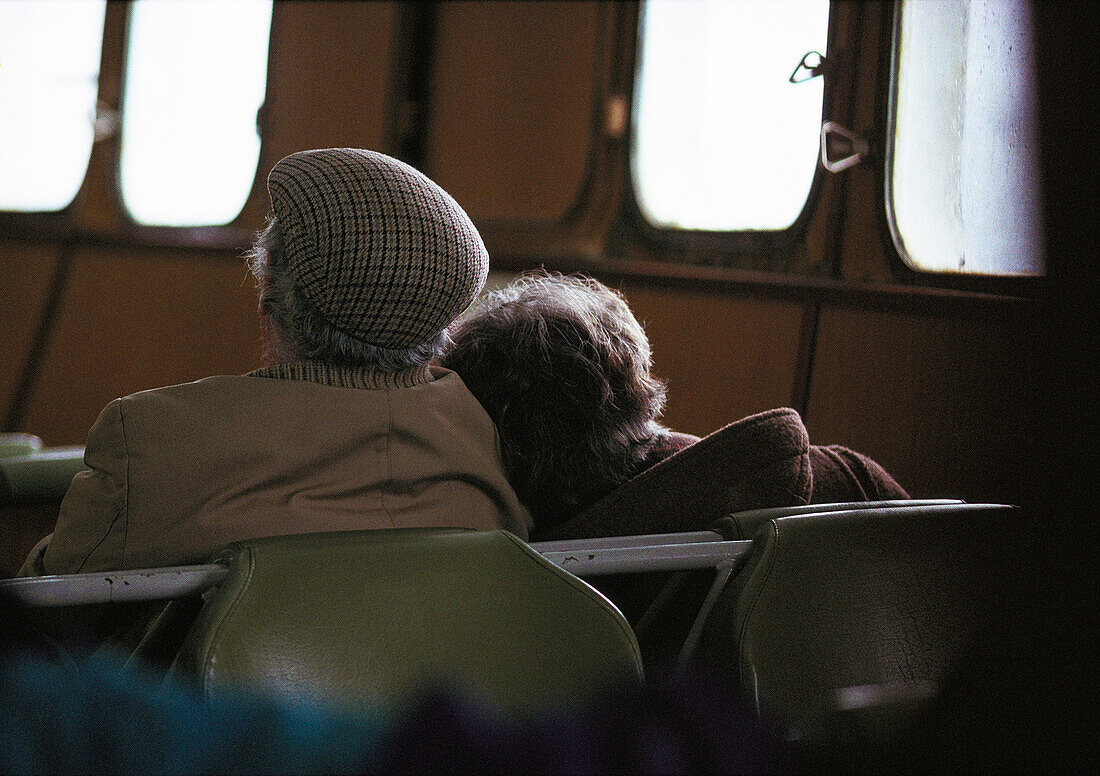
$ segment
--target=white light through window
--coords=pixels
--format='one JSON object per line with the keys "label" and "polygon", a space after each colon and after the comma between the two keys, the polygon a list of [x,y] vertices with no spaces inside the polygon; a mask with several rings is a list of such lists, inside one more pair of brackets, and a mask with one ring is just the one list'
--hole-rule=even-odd
{"label": "white light through window", "polygon": [[256,128],[256,114],[264,99],[272,0],[139,0],[132,5],[124,92],[120,173],[122,196],[127,210],[139,224],[183,226],[226,224],[238,215],[251,189],[257,168],[260,142]]}
{"label": "white light through window", "polygon": [[901,3],[896,70],[892,157],[887,173],[894,238],[901,255],[917,270],[1036,276],[1045,271],[1042,249],[1033,47],[1028,0],[921,0]]}
{"label": "white light through window", "polygon": [[0,192],[0,210],[27,211],[59,211],[70,204],[84,180],[91,151],[105,8],[105,2],[90,0],[5,0],[0,3]]}
{"label": "white light through window", "polygon": [[826,54],[829,0],[647,0],[642,9],[638,73],[635,94],[632,170],[640,209],[651,223],[664,227],[716,231],[786,229],[796,220],[806,201],[817,165],[823,94],[822,77],[794,85],[787,80],[805,53],[814,50]]}

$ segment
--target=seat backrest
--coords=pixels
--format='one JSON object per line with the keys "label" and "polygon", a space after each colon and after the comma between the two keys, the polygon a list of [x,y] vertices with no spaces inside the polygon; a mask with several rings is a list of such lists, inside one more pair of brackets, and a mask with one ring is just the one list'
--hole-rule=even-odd
{"label": "seat backrest", "polygon": [[800,515],[868,509],[887,509],[891,508],[965,503],[956,499],[897,499],[855,502],[820,503],[739,511],[722,517],[713,526],[714,530],[729,540],[738,540],[751,539],[762,525],[775,518]]}
{"label": "seat backrest", "polygon": [[209,598],[175,659],[173,673],[198,677],[206,689],[226,683],[245,684],[301,700],[367,704],[384,709],[396,706],[430,683],[440,683],[509,712],[581,701],[607,684],[641,681],[641,660],[634,634],[615,606],[586,583],[545,560],[516,537],[504,531],[480,532],[444,529],[362,531],[275,537],[235,543],[219,557],[230,565],[227,578]]}
{"label": "seat backrest", "polygon": [[43,445],[41,438],[31,434],[16,432],[0,432],[0,459],[30,454],[40,451]]}
{"label": "seat backrest", "polygon": [[22,503],[46,500],[60,501],[68,489],[75,474],[85,468],[83,458],[84,446],[70,446],[32,450],[15,450],[15,454],[0,456],[0,504],[11,503]]}
{"label": "seat backrest", "polygon": [[921,697],[941,679],[946,668],[972,643],[984,614],[1004,592],[1006,583],[1017,579],[1026,560],[1018,509],[1006,506],[956,503],[903,506],[787,516],[770,519],[759,528],[749,560],[715,605],[703,629],[699,652],[708,662],[733,670],[762,712],[785,719],[804,733],[835,712],[844,689],[868,686],[913,689],[912,697]]}

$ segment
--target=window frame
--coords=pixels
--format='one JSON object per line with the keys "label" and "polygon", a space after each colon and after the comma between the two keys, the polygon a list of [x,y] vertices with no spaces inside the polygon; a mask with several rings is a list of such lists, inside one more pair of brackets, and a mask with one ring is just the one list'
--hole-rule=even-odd
{"label": "window frame", "polygon": [[[254,229],[244,225],[251,204],[258,197],[266,197],[264,168],[269,147],[267,125],[262,119],[273,90],[272,65],[275,54],[272,44],[279,19],[279,3],[273,4],[267,59],[265,66],[266,81],[265,102],[260,108],[257,120],[260,145],[256,169],[251,186],[238,214],[227,224],[190,226],[145,225],[134,220],[123,202],[120,176],[122,108],[126,71],[131,7],[129,3],[108,2],[105,13],[96,104],[102,109],[113,111],[118,118],[117,129],[108,136],[94,142],[84,178],[73,200],[62,210],[45,212],[0,211],[0,229],[7,238],[18,240],[85,240],[143,247],[192,247],[200,249],[235,249],[249,244],[254,237]],[[86,218],[88,199],[94,199],[102,210]]]}
{"label": "window frame", "polygon": [[[634,94],[640,8],[638,3],[601,2],[600,29],[585,172],[572,206],[555,222],[477,222],[498,270],[520,271],[537,266],[609,276],[629,276],[647,282],[717,289],[729,285],[752,293],[820,299],[909,295],[922,310],[933,297],[953,298],[953,303],[995,297],[1042,298],[1055,270],[1049,263],[1046,276],[1006,277],[919,272],[910,268],[897,253],[885,208],[886,184],[882,128],[891,100],[896,2],[865,7],[831,1],[828,40],[832,64],[823,86],[823,116],[865,133],[873,154],[854,170],[832,176],[818,165],[800,217],[784,231],[721,232],[663,229],[649,224],[637,204],[629,161],[630,134],[609,135],[604,117],[609,100],[624,95],[629,110]],[[0,212],[0,228],[5,240],[68,242],[131,247],[237,250],[252,242],[258,214],[266,211],[265,171],[273,163],[270,124],[261,120],[259,161],[252,189],[237,220],[227,225],[199,227],[144,226],[131,222],[123,206],[117,181],[119,138],[117,134],[94,143],[84,182],[70,206],[56,212]],[[128,4],[108,3],[104,24],[98,99],[107,108],[119,108],[128,28]],[[405,94],[399,76],[417,53],[404,43],[394,43],[395,72],[383,151],[403,155],[397,120]],[[272,65],[293,54],[275,46],[285,21],[280,3],[275,3],[271,19],[266,106],[276,104],[280,94]],[[853,238],[872,247],[884,277],[846,274],[842,264]],[[875,74],[872,105],[862,96],[856,101],[857,71]],[[853,195],[871,203],[858,233],[850,224]],[[407,40],[408,5],[395,6],[396,40]],[[866,16],[880,33],[874,44],[860,45]],[[412,139],[425,130],[419,124],[412,127]]]}
{"label": "window frame", "polygon": [[[0,209],[0,226],[6,232],[19,233],[25,230],[19,227],[26,226],[49,233],[56,231],[72,211],[80,198],[90,173],[93,159],[98,141],[93,137],[88,157],[80,184],[69,203],[57,210],[39,210],[29,211]],[[101,106],[100,95],[102,90],[104,62],[106,49],[104,42],[107,38],[109,21],[113,3],[107,0],[104,9],[104,18],[100,44],[100,54],[96,93],[96,110]]]}
{"label": "window frame", "polygon": [[[770,271],[787,271],[792,252],[805,238],[811,222],[822,202],[822,196],[828,174],[817,159],[813,176],[805,201],[796,219],[787,228],[780,230],[740,230],[720,231],[663,227],[653,224],[645,215],[640,204],[632,165],[635,91],[642,44],[641,33],[641,2],[631,4],[632,17],[629,25],[633,42],[624,93],[630,107],[629,125],[622,139],[624,174],[621,226],[637,240],[664,259],[690,264],[718,265],[739,269]],[[823,79],[822,112],[819,124],[828,118],[834,97],[834,79],[826,72],[819,75]],[[830,3],[826,50],[832,50],[835,22],[834,6]]]}
{"label": "window frame", "polygon": [[[6,237],[13,239],[39,239],[61,240],[71,234],[74,216],[79,210],[95,166],[99,146],[110,138],[98,140],[93,139],[88,160],[81,183],[72,199],[64,208],[51,211],[24,211],[0,209],[0,231]],[[104,14],[96,98],[97,109],[104,106],[104,71],[110,68],[110,51],[108,46],[119,11],[118,4],[107,1]]]}
{"label": "window frame", "polygon": [[1045,272],[1041,275],[995,275],[918,269],[901,251],[902,242],[893,213],[893,198],[891,178],[893,162],[901,30],[901,0],[894,0],[889,5],[888,21],[889,33],[887,37],[888,55],[883,57],[888,75],[880,79],[879,110],[883,123],[881,158],[877,162],[877,197],[882,206],[878,208],[879,236],[887,247],[887,261],[890,271],[899,283],[910,286],[1021,297],[1045,297],[1049,289],[1051,272],[1049,254]]}
{"label": "window frame", "polygon": [[134,2],[125,3],[124,35],[120,55],[120,70],[119,85],[113,108],[117,116],[117,129],[111,136],[114,200],[115,206],[125,222],[132,228],[142,230],[156,230],[152,234],[164,230],[175,232],[186,231],[209,234],[211,230],[227,229],[233,231],[247,213],[249,204],[257,194],[265,195],[266,173],[261,173],[265,159],[266,133],[263,118],[266,114],[266,107],[270,101],[268,95],[271,82],[272,44],[277,2],[272,0],[271,20],[267,32],[267,52],[264,64],[264,97],[252,121],[259,140],[256,165],[248,191],[241,203],[240,208],[231,220],[221,224],[206,224],[177,226],[141,223],[135,219],[126,205],[122,189],[121,146],[125,121],[124,108],[127,76],[129,72],[129,40]]}

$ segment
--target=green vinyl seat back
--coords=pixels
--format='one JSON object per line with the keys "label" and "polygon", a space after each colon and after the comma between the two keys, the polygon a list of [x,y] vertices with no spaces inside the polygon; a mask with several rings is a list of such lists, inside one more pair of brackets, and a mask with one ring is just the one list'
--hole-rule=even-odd
{"label": "green vinyl seat back", "polygon": [[837,713],[839,702],[854,688],[879,688],[878,693],[924,700],[934,693],[948,668],[969,649],[986,614],[1003,602],[1003,594],[1023,575],[1027,536],[1017,508],[1000,505],[927,503],[912,505],[793,515],[769,519],[759,526],[750,557],[712,609],[701,633],[700,654],[707,662],[731,670],[762,713],[782,719],[806,735]]}
{"label": "green vinyl seat back", "polygon": [[[28,503],[47,501],[60,501],[67,491],[75,475],[86,467],[83,460],[84,446],[74,446],[45,448],[27,443],[20,443],[12,437],[6,445],[0,438],[0,505]],[[32,439],[29,435],[18,435]]]}
{"label": "green vinyl seat back", "polygon": [[717,520],[712,529],[719,533],[725,538],[731,540],[741,540],[752,539],[760,527],[775,518],[829,512],[840,512],[864,509],[885,509],[901,507],[928,506],[965,503],[956,499],[896,499],[884,500],[807,504],[782,507],[774,507],[740,511],[728,514]]}
{"label": "green vinyl seat back", "polygon": [[337,702],[395,709],[433,682],[510,713],[580,702],[609,685],[642,681],[641,659],[634,635],[616,607],[586,583],[555,566],[508,532],[447,529],[401,529],[308,534],[258,539],[232,544],[218,558],[229,565],[229,576],[206,601],[172,665],[173,674],[198,678],[206,691],[225,684],[245,685],[306,702]]}
{"label": "green vinyl seat back", "polygon": [[0,432],[0,459],[16,456],[26,455],[40,451],[44,445],[40,437],[31,434],[16,432]]}

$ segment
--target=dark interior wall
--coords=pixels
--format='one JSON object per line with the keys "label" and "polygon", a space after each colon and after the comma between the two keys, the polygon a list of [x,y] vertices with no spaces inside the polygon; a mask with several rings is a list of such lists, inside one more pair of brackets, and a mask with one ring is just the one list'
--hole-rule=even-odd
{"label": "dark interior wall", "polygon": [[237,374],[259,366],[259,337],[256,322],[254,285],[242,260],[219,252],[209,257],[178,250],[134,249],[123,252],[83,249],[75,253],[65,296],[58,312],[22,426],[52,443],[77,444],[107,401],[130,392],[195,379],[211,374]]}
{"label": "dark interior wall", "polygon": [[384,150],[390,107],[395,18],[395,2],[282,2],[274,4],[264,142],[257,183],[241,218],[252,228],[261,225],[269,206],[264,182],[267,171],[281,158],[296,151],[314,148],[350,146]]}
{"label": "dark interior wall", "polygon": [[525,222],[550,221],[561,217],[579,195],[591,138],[590,126],[597,60],[599,4],[588,2],[550,3],[443,3],[438,14],[427,137],[425,167],[429,174],[459,201],[474,219],[514,219]]}
{"label": "dark interior wall", "polygon": [[0,418],[8,418],[23,375],[23,366],[30,357],[43,310],[50,293],[51,282],[59,260],[60,250],[56,244],[29,240],[0,240],[0,269],[3,273],[4,281],[0,283]]}
{"label": "dark interior wall", "polygon": [[[803,410],[814,442],[847,444],[880,459],[914,494],[1014,500],[1022,488],[1025,452],[1034,429],[1016,422],[1031,413],[1030,397],[1017,380],[1035,346],[1023,342],[1033,331],[1012,315],[974,316],[962,298],[930,313],[879,306],[873,296],[856,305],[837,304],[811,290],[785,297],[722,286],[685,288],[655,280],[625,280],[612,261],[599,258],[583,267],[623,289],[653,339],[657,370],[671,386],[666,421],[679,429],[701,435],[752,412],[787,404]],[[245,243],[213,249],[139,247],[109,233],[73,249],[70,272],[32,381],[22,379],[62,243],[52,236],[0,240],[0,359],[0,409],[10,410],[21,382],[28,388],[17,428],[42,435],[49,444],[81,443],[96,414],[110,399],[133,391],[219,372],[244,372],[259,363],[254,294],[239,254]],[[563,222],[591,182],[594,116],[600,115],[600,71],[610,56],[604,45],[609,7],[594,3],[455,3],[437,9],[423,165],[480,222],[521,246],[534,228]],[[404,42],[395,34],[400,11],[394,3],[277,3],[261,171],[290,151],[330,145],[359,145],[388,150],[393,141],[394,60]],[[889,246],[871,221],[873,170],[856,168],[845,184],[854,215],[837,240],[829,236],[831,223],[812,222],[812,266],[828,251],[838,251],[841,282],[890,279]],[[268,206],[261,175],[237,226],[252,231],[261,225]],[[74,225],[110,226],[118,220],[102,213],[110,205],[100,196],[85,198]],[[508,273],[524,268],[514,261],[500,265]],[[835,179],[828,195],[838,202]]]}
{"label": "dark interior wall", "polygon": [[653,347],[655,371],[667,381],[669,394],[664,420],[670,427],[683,432],[704,435],[749,414],[793,403],[800,347],[803,310],[799,304],[730,297],[722,294],[657,289],[624,283],[623,290],[638,319],[643,322]]}
{"label": "dark interior wall", "polygon": [[978,316],[829,307],[821,313],[808,405],[804,417],[814,442],[839,443],[874,455],[913,495],[1022,503],[1034,485],[1034,473],[1028,469],[1040,433],[1036,390],[1042,377],[1034,371],[1043,335],[1035,317],[1016,318],[996,312]]}
{"label": "dark interior wall", "polygon": [[194,379],[213,373],[238,373],[258,366],[260,353],[254,284],[239,252],[87,245],[66,249],[66,269],[47,326],[39,332],[39,319],[50,298],[60,251],[55,245],[21,242],[0,246],[0,267],[13,282],[0,289],[5,319],[0,335],[0,408],[12,429],[38,434],[50,445],[81,444],[100,409],[113,398],[138,390]]}

